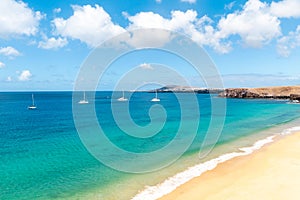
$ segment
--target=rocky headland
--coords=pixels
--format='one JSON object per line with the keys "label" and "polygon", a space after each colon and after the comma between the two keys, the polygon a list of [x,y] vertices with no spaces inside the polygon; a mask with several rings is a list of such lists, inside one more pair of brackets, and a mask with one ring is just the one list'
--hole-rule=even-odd
{"label": "rocky headland", "polygon": [[294,102],[300,102],[300,86],[282,86],[280,87],[273,87],[253,88],[232,88],[226,89],[218,95],[220,96],[218,97],[235,98],[255,98],[276,99],[289,99]]}

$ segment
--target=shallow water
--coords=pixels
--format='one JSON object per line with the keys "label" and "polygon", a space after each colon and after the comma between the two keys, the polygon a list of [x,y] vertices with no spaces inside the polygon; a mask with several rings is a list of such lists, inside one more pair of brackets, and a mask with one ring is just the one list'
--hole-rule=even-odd
{"label": "shallow water", "polygon": [[[227,111],[225,125],[215,150],[201,161],[198,157],[199,150],[211,120],[211,105],[210,96],[205,94],[197,94],[198,104],[201,116],[196,136],[192,144],[181,159],[166,168],[152,173],[136,174],[120,172],[105,166],[92,156],[82,143],[78,134],[73,120],[72,105],[72,92],[35,92],[35,99],[38,109],[33,111],[27,110],[27,106],[31,104],[31,93],[21,92],[0,93],[0,153],[1,157],[0,166],[0,199],[77,199],[89,197],[99,199],[130,199],[140,191],[144,190],[145,186],[155,185],[162,182],[167,178],[190,167],[235,150],[240,147],[253,145],[255,141],[260,140],[274,134],[279,134],[285,129],[295,126],[295,119],[300,118],[300,105],[288,104],[284,101],[260,100],[227,99]],[[98,120],[108,138],[120,148],[139,153],[151,152],[162,148],[175,138],[181,123],[193,126],[196,117],[195,107],[186,100],[185,111],[188,117],[181,119],[182,113],[180,103],[176,100],[176,96],[170,93],[158,94],[162,101],[158,104],[163,106],[167,114],[166,121],[162,129],[154,136],[145,139],[128,136],[117,126],[111,111],[111,92],[98,92],[96,95],[95,104]],[[143,128],[150,123],[149,110],[153,104],[149,101],[154,95],[150,93],[134,93],[129,102],[130,114],[134,122]],[[154,126],[140,133],[142,135],[155,130],[155,125],[160,126],[161,115],[155,115],[156,111],[152,117]],[[186,130],[185,134],[177,140],[185,142],[184,138],[196,133]],[[114,161],[122,163],[118,155],[112,154]],[[87,92],[87,97],[92,104],[91,94]],[[187,94],[182,94],[181,101],[185,100]],[[85,122],[89,123],[88,115]],[[117,105],[122,108],[122,103]]]}

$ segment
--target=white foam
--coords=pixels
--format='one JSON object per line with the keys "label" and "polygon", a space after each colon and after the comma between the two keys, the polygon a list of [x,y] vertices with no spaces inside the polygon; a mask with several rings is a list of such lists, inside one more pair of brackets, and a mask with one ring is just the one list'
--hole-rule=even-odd
{"label": "white foam", "polygon": [[297,127],[293,127],[285,130],[281,132],[281,135],[288,135],[298,131],[300,131],[300,126],[295,126]]}
{"label": "white foam", "polygon": [[224,154],[216,158],[194,166],[167,179],[163,182],[155,186],[148,186],[142,191],[132,198],[132,200],[154,200],[160,198],[165,195],[173,191],[178,187],[189,181],[194,178],[199,176],[205,172],[213,169],[219,164],[236,157],[248,155],[264,146],[265,144],[273,142],[273,138],[276,136],[270,136],[262,140],[257,141],[253,146],[247,147],[239,148],[240,152],[235,152]]}

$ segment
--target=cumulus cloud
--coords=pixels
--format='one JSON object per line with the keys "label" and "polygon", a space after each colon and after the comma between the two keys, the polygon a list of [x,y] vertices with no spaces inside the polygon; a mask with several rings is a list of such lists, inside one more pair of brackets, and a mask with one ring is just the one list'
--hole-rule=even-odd
{"label": "cumulus cloud", "polygon": [[161,28],[161,29],[165,27],[166,28],[168,28],[168,24],[167,26],[168,20],[164,18],[160,15],[152,12],[140,12],[133,16],[128,16],[128,20],[130,21],[130,26],[128,27],[129,31],[130,29],[143,28]]}
{"label": "cumulus cloud", "polygon": [[186,2],[191,4],[196,3],[196,0],[179,0],[182,2]]}
{"label": "cumulus cloud", "polygon": [[1,0],[0,7],[0,38],[8,38],[12,36],[21,35],[27,35],[27,36],[36,34],[38,30],[39,21],[42,19],[43,15],[38,11],[34,11],[31,9],[27,7],[29,6],[22,1],[8,0]]}
{"label": "cumulus cloud", "polygon": [[5,64],[0,61],[0,69],[6,66],[5,65]]}
{"label": "cumulus cloud", "polygon": [[236,35],[240,36],[243,42],[246,46],[255,47],[260,47],[264,45],[269,43],[272,39],[276,38],[281,35],[280,21],[277,17],[270,14],[268,5],[258,0],[249,0],[243,7],[242,11],[237,11],[233,13],[229,14],[221,19],[218,24],[219,31],[218,34],[220,38],[227,38],[232,35]]}
{"label": "cumulus cloud", "polygon": [[[300,0],[283,0],[275,2],[267,3],[261,0],[248,0],[241,8],[221,17],[219,21],[214,21],[207,16],[199,16],[195,10],[188,10],[184,11],[174,10],[170,12],[170,17],[164,17],[159,14],[152,12],[139,12],[132,16],[125,12],[121,13],[129,21],[129,25],[125,28],[118,25],[112,22],[110,15],[101,7],[97,5],[73,6],[73,15],[66,19],[60,18],[56,18],[52,21],[57,38],[50,38],[49,41],[40,42],[39,47],[41,48],[50,46],[61,46],[66,45],[67,40],[63,38],[78,39],[91,47],[95,47],[107,39],[125,32],[142,28],[165,29],[178,32],[185,34],[200,45],[209,47],[220,53],[228,53],[232,48],[233,44],[241,44],[246,47],[259,48],[269,44],[271,41],[278,40],[278,48],[281,53],[285,49],[290,50],[296,44],[290,45],[286,45],[295,37],[291,34],[285,37],[282,36],[280,21],[282,17],[299,17],[299,9]],[[138,46],[142,44],[146,46],[160,46],[157,44],[164,44],[170,40],[172,35],[166,32],[161,32],[161,34],[152,34],[152,37],[147,37],[147,41],[143,40],[145,32],[141,31],[133,35],[123,36],[128,39],[129,45]],[[233,1],[224,7],[230,11],[237,1]],[[190,3],[195,3],[195,0],[183,0]]]}
{"label": "cumulus cloud", "polygon": [[277,46],[277,50],[280,55],[284,57],[288,57],[290,54],[292,49],[297,48],[295,47],[300,47],[300,25],[299,25],[296,30],[291,32],[286,36],[281,37],[278,41]]}
{"label": "cumulus cloud", "polygon": [[143,63],[139,65],[140,68],[148,70],[153,70],[154,68],[150,65],[152,64],[147,63]]}
{"label": "cumulus cloud", "polygon": [[67,45],[68,43],[67,39],[65,38],[57,37],[59,38],[50,37],[52,38],[45,38],[44,41],[40,41],[38,45],[39,48],[48,49],[56,49],[61,48]]}
{"label": "cumulus cloud", "polygon": [[[229,45],[222,43],[216,34],[215,30],[211,24],[213,21],[209,17],[205,16],[198,18],[197,16],[197,12],[193,10],[187,10],[186,12],[178,11],[172,11],[170,19],[165,18],[160,15],[156,13],[150,12],[140,12],[133,16],[128,16],[128,20],[130,21],[130,25],[126,28],[129,30],[140,28],[147,28],[166,29],[183,33],[190,37],[200,45],[206,45],[211,47],[217,51],[223,53],[227,53],[230,49]],[[166,40],[171,38],[165,37]]]}
{"label": "cumulus cloud", "polygon": [[55,32],[60,35],[64,37],[68,37],[74,39],[78,39],[83,42],[90,46],[95,47],[105,40],[126,31],[120,26],[113,23],[110,16],[103,8],[96,4],[94,8],[90,5],[80,6],[74,5],[76,6],[72,6],[73,11],[73,15],[67,19],[59,18],[55,18],[52,22],[55,28]]}
{"label": "cumulus cloud", "polygon": [[22,55],[21,54],[19,51],[14,48],[10,46],[6,46],[8,47],[4,47],[0,48],[0,54],[11,58],[18,56]]}
{"label": "cumulus cloud", "polygon": [[285,18],[296,17],[294,18],[300,17],[300,1],[298,0],[281,0],[283,1],[274,2],[274,1],[272,2],[270,7],[271,11],[270,12],[274,15],[278,17]]}
{"label": "cumulus cloud", "polygon": [[22,81],[26,81],[30,80],[30,79],[32,76],[31,72],[28,70],[23,70],[18,77],[19,80]]}

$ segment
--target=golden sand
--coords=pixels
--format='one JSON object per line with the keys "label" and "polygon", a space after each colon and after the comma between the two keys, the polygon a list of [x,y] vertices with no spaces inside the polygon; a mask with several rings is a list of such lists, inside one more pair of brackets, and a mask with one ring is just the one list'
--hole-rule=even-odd
{"label": "golden sand", "polygon": [[293,135],[285,136],[266,146],[248,156],[238,157],[220,164],[214,169],[205,173],[198,177],[181,186],[171,193],[160,199],[163,200],[202,200],[206,199],[213,200],[278,200],[286,199],[291,200],[300,200],[300,133],[294,133]]}

